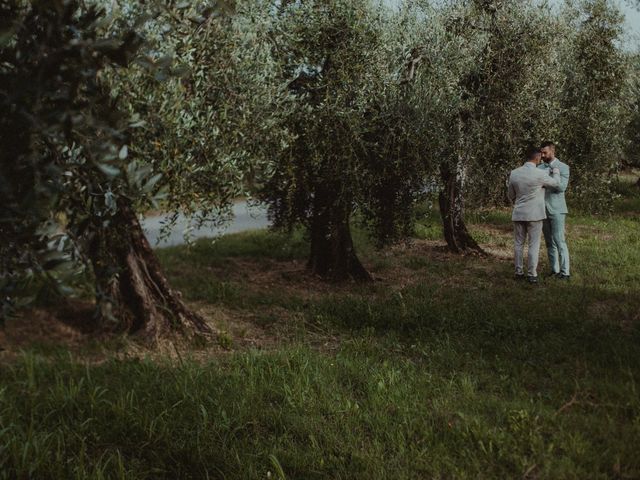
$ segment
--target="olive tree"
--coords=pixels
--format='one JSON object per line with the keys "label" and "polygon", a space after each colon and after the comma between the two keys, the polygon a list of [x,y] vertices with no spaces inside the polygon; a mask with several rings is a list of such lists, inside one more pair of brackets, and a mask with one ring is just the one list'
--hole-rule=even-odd
{"label": "olive tree", "polygon": [[413,55],[417,66],[416,83],[416,101],[421,104],[422,115],[426,120],[424,134],[430,140],[429,156],[424,160],[436,163],[440,180],[438,200],[445,238],[450,249],[455,252],[482,251],[467,229],[464,218],[465,204],[470,163],[469,125],[476,100],[471,89],[478,64],[477,58],[481,57],[485,34],[481,28],[477,28],[471,17],[471,6],[460,3],[444,5],[437,9],[425,1],[420,8],[422,22]]}
{"label": "olive tree", "polygon": [[571,193],[577,202],[588,208],[598,210],[607,207],[612,196],[610,187],[612,175],[619,167],[623,157],[628,98],[625,94],[629,68],[628,58],[622,51],[619,43],[622,33],[622,14],[607,0],[589,0],[580,3],[574,8],[568,7],[566,13],[571,27],[567,54],[564,60],[566,78],[561,101],[562,116],[559,120],[561,131],[561,151],[572,167]]}
{"label": "olive tree", "polygon": [[392,14],[387,13],[383,18],[381,59],[391,67],[378,95],[375,116],[370,116],[371,124],[365,137],[368,154],[363,163],[361,211],[369,232],[379,247],[405,240],[413,234],[416,221],[416,206],[424,204],[433,187],[433,177],[438,164],[431,152],[434,147],[431,136],[427,133],[432,130],[432,117],[426,114],[424,106],[429,100],[417,77],[422,54],[414,48],[420,31],[418,25],[421,21],[414,8],[404,8]]}
{"label": "olive tree", "polygon": [[440,179],[439,203],[445,238],[450,249],[455,252],[483,252],[481,248],[471,235],[465,223],[465,203],[470,202],[477,207],[504,203],[505,180],[510,170],[518,164],[525,146],[550,134],[559,113],[556,106],[560,93],[555,84],[561,76],[558,70],[559,55],[555,46],[563,41],[555,37],[561,24],[550,12],[529,2],[499,2],[475,0],[467,2],[451,2],[434,7],[428,3],[420,4],[421,32],[415,39],[415,60],[418,64],[416,78],[421,94],[416,98],[430,128],[424,130],[431,143],[430,153],[438,160]]}
{"label": "olive tree", "polygon": [[128,145],[131,132],[137,121],[121,113],[101,78],[112,65],[128,65],[141,41],[136,33],[129,30],[118,36],[106,35],[103,11],[73,1],[25,2],[2,1],[2,42],[0,46],[0,101],[2,105],[0,136],[2,167],[2,262],[3,297],[7,305],[14,302],[16,286],[21,279],[40,273],[50,277],[51,270],[64,264],[91,265],[101,318],[115,320],[118,328],[155,338],[166,331],[182,328],[204,332],[211,330],[202,318],[189,310],[168,284],[140,226],[134,210],[135,202],[149,192],[157,180],[130,158]]}
{"label": "olive tree", "polygon": [[539,145],[543,139],[557,135],[557,125],[561,110],[557,104],[563,79],[560,65],[563,42],[562,35],[567,32],[561,20],[555,17],[550,9],[540,7],[530,2],[513,2],[475,2],[476,18],[481,18],[486,37],[482,52],[477,61],[478,68],[470,80],[469,90],[475,99],[468,123],[470,167],[472,171],[469,180],[469,199],[473,204],[483,206],[503,205],[507,201],[505,193],[505,181],[511,169],[521,164],[525,147],[532,144]]}
{"label": "olive tree", "polygon": [[294,100],[284,120],[286,128],[292,137],[285,150],[274,158],[273,171],[259,196],[267,203],[274,226],[282,228],[304,227],[310,240],[308,268],[313,274],[332,279],[371,280],[370,275],[355,253],[351,231],[354,214],[364,221],[380,242],[394,241],[410,228],[407,214],[421,184],[414,148],[404,133],[415,112],[406,103],[402,87],[405,63],[397,46],[384,31],[383,23],[387,17],[369,1],[330,0],[302,2],[279,2],[274,5],[275,22],[271,36],[281,73]]}
{"label": "olive tree", "polygon": [[[626,129],[625,162],[627,167],[631,167],[640,168],[640,55],[636,53],[632,56],[630,72],[627,87],[627,95],[630,100],[627,104],[627,113],[629,120]],[[640,188],[640,178],[636,184]]]}

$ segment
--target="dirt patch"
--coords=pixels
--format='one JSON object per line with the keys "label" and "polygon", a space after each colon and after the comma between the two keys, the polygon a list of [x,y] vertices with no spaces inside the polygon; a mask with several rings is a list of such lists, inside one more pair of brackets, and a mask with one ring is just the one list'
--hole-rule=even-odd
{"label": "dirt patch", "polygon": [[391,247],[368,256],[366,266],[373,274],[375,281],[365,285],[352,282],[334,284],[308,274],[302,260],[278,261],[269,259],[231,258],[220,267],[204,266],[211,275],[239,285],[248,296],[259,299],[244,306],[193,302],[189,305],[204,316],[219,334],[214,338],[205,340],[177,338],[166,339],[151,348],[136,339],[105,332],[93,319],[93,305],[88,302],[70,302],[54,310],[36,309],[23,312],[20,317],[8,321],[4,329],[0,329],[0,347],[5,358],[30,347],[63,348],[71,351],[85,360],[99,362],[107,358],[160,357],[180,361],[186,357],[202,360],[213,357],[250,349],[273,350],[291,344],[302,343],[320,351],[332,352],[338,349],[342,341],[341,334],[323,325],[313,323],[304,312],[307,306],[320,299],[333,296],[351,295],[378,300],[403,289],[429,280],[429,272],[447,268],[447,276],[436,279],[439,290],[449,285],[480,288],[477,279],[479,272],[489,273],[496,269],[496,259],[503,260],[510,259],[511,251],[494,245],[484,246],[490,257],[461,256],[449,252],[443,241],[415,240],[410,243]]}
{"label": "dirt patch", "polygon": [[568,225],[567,228],[568,232],[568,236],[576,236],[584,238],[590,238],[595,239],[599,241],[610,241],[615,239],[616,237],[609,232],[600,228],[594,226],[576,225]]}
{"label": "dirt patch", "polygon": [[186,338],[178,335],[162,339],[152,346],[135,337],[116,334],[98,326],[93,319],[93,308],[91,304],[82,302],[69,304],[57,309],[32,309],[24,311],[18,316],[7,320],[0,330],[0,360],[8,361],[17,357],[21,351],[34,348],[43,352],[64,350],[89,363],[100,363],[110,358],[129,359],[143,357],[181,362],[187,358],[203,362],[210,358],[252,349],[263,350],[273,350],[301,341],[312,348],[327,352],[338,350],[341,340],[340,336],[305,321],[303,315],[278,307],[269,307],[256,311],[234,310],[204,303],[191,303],[191,307],[206,318],[217,333],[213,338]]}
{"label": "dirt patch", "polygon": [[[230,270],[226,265],[224,269],[232,280],[241,282],[244,287],[251,292],[267,293],[272,292],[282,295],[294,296],[305,299],[314,299],[318,297],[344,290],[344,289],[356,284],[352,282],[346,282],[339,284],[333,284],[315,276],[309,275],[305,267],[305,263],[297,260],[287,261],[278,261],[269,259],[257,261],[252,259],[235,258],[230,260],[233,266]],[[215,267],[211,269],[214,275],[220,272]]]}
{"label": "dirt patch", "polygon": [[0,345],[6,350],[9,346],[13,349],[22,349],[34,344],[48,346],[62,346],[75,347],[85,342],[88,335],[79,328],[73,326],[60,319],[56,312],[39,309],[30,310],[15,318],[8,319],[0,332]]}
{"label": "dirt patch", "polygon": [[637,309],[630,305],[622,298],[612,298],[605,300],[599,300],[593,301],[587,306],[588,317],[604,323],[612,323],[620,328],[627,333],[631,333],[640,320],[640,313]]}
{"label": "dirt patch", "polygon": [[89,357],[104,357],[102,350],[112,347],[114,343],[119,337],[106,331],[97,324],[93,314],[94,310],[92,303],[80,301],[70,301],[57,308],[46,309],[42,308],[35,308],[22,311],[15,317],[7,319],[0,329],[0,359],[5,360],[13,358],[23,350],[34,348],[44,351],[67,350],[71,352],[83,352]]}
{"label": "dirt patch", "polygon": [[[217,267],[207,267],[213,277],[221,278],[240,286],[248,295],[264,299],[277,299],[277,303],[287,306],[288,301],[301,306],[329,296],[354,295],[363,298],[378,298],[422,282],[432,271],[446,271],[446,276],[437,278],[439,286],[446,282],[457,285],[468,284],[471,289],[477,287],[474,277],[480,272],[492,273],[500,263],[512,261],[512,245],[483,245],[489,256],[470,255],[466,256],[450,252],[444,241],[424,240],[415,239],[409,243],[393,246],[363,257],[363,263],[372,274],[374,282],[367,284],[352,282],[331,283],[308,273],[303,262],[299,260],[283,261],[265,259],[237,258],[229,259],[227,264]],[[292,314],[291,310],[284,308],[265,309],[256,305],[247,307],[250,312],[228,311],[231,317],[245,316],[254,322],[266,317],[282,318],[287,323],[290,319],[286,317]]]}

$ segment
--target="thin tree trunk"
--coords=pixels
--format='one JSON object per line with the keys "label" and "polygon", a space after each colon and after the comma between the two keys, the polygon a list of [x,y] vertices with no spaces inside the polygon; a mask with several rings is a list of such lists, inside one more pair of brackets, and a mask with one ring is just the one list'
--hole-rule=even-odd
{"label": "thin tree trunk", "polygon": [[439,203],[445,238],[449,249],[455,253],[485,253],[468,231],[464,219],[464,190],[466,178],[466,159],[463,154],[468,150],[465,141],[465,118],[469,118],[467,112],[461,112],[457,121],[457,137],[456,148],[452,153],[455,159],[455,165],[448,161],[441,163],[440,170],[443,187],[439,196]]}
{"label": "thin tree trunk", "polygon": [[443,188],[440,193],[439,200],[440,211],[443,224],[445,239],[450,250],[456,253],[485,253],[469,232],[464,221],[464,199],[463,195],[464,179],[465,173],[463,164],[460,159],[454,169],[450,164],[446,163],[441,164],[440,169],[441,177],[443,184]]}
{"label": "thin tree trunk", "polygon": [[310,253],[307,266],[311,273],[336,281],[351,279],[358,281],[372,281],[372,277],[359,260],[355,252],[349,224],[350,209],[333,204],[331,190],[322,187],[317,190],[314,200],[314,209],[310,227]]}
{"label": "thin tree trunk", "polygon": [[131,333],[137,333],[148,339],[153,341],[171,332],[209,334],[214,332],[202,317],[189,309],[182,300],[179,293],[171,289],[158,261],[145,236],[138,220],[129,202],[121,199],[118,212],[108,230],[101,231],[92,241],[90,253],[96,280],[96,293],[100,314],[103,319],[115,320],[119,329]]}
{"label": "thin tree trunk", "polygon": [[444,187],[440,193],[440,214],[444,231],[444,237],[450,250],[455,253],[485,253],[470,234],[464,221],[464,187],[466,179],[466,167],[464,155],[465,147],[464,143],[463,120],[458,119],[458,141],[455,166],[448,162],[440,163],[440,176]]}

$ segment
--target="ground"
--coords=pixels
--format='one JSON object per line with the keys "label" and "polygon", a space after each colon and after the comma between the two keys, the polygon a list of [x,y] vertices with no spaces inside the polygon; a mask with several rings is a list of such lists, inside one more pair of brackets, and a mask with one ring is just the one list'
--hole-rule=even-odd
{"label": "ground", "polygon": [[[214,342],[171,340],[152,351],[126,338],[107,336],[89,327],[82,302],[32,311],[10,322],[0,336],[4,366],[0,367],[0,478],[363,478],[640,478],[640,266],[640,194],[626,181],[613,215],[574,214],[567,223],[574,270],[570,283],[547,279],[536,287],[512,280],[510,220],[508,210],[476,211],[469,216],[473,233],[490,255],[460,257],[446,252],[436,216],[421,217],[414,241],[378,252],[358,230],[355,237],[359,253],[376,280],[373,284],[330,284],[308,276],[303,268],[307,245],[301,235],[250,232],[158,251],[171,282],[221,332]],[[541,274],[548,269],[543,248]]]}

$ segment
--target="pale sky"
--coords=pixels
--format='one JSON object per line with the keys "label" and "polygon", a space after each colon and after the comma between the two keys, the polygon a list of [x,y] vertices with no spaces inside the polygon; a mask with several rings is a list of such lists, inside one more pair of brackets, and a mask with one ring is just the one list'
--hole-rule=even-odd
{"label": "pale sky", "polygon": [[[626,3],[621,5],[621,9],[626,17],[627,30],[637,37],[640,36],[640,12],[638,9],[629,7]],[[636,45],[640,43],[636,37],[636,44]]]}

